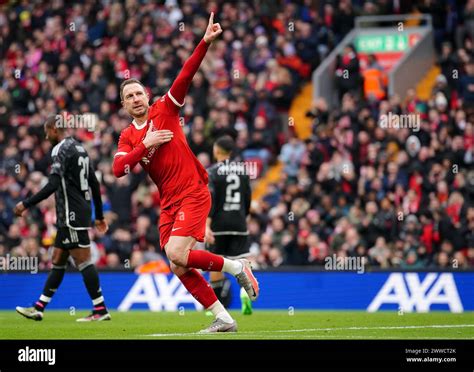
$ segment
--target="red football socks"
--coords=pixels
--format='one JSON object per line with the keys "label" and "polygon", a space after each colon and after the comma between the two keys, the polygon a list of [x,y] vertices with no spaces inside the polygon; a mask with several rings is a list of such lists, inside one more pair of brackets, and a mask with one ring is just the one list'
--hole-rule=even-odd
{"label": "red football socks", "polygon": [[180,280],[184,286],[193,296],[193,297],[207,309],[208,308],[217,301],[217,298],[214,291],[210,285],[198,271],[194,269],[191,269],[184,274],[179,277]]}
{"label": "red football socks", "polygon": [[195,268],[200,269],[206,271],[222,271],[224,263],[224,257],[220,256],[207,251],[199,250],[191,250],[188,257],[187,266],[185,267],[191,268]]}

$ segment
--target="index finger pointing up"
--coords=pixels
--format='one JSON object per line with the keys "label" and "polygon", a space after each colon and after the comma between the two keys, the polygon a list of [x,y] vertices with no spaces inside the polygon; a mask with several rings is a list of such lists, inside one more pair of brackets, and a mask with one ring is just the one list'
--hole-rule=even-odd
{"label": "index finger pointing up", "polygon": [[211,25],[212,27],[213,23],[214,14],[215,13],[211,12],[209,20],[209,25]]}

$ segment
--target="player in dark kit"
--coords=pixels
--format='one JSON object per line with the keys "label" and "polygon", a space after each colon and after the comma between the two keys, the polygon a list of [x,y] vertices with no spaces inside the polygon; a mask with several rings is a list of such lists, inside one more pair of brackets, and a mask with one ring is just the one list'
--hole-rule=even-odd
{"label": "player in dark kit", "polygon": [[[229,136],[223,136],[216,141],[212,150],[217,163],[208,169],[209,177],[209,187],[212,198],[212,206],[206,225],[206,239],[209,251],[231,259],[238,259],[250,256],[249,248],[248,233],[246,219],[250,209],[251,195],[250,180],[245,168],[241,164],[231,161],[231,156],[235,145],[233,139]],[[230,303],[230,282],[222,272],[210,272],[210,279],[211,285],[220,301],[227,307]],[[242,312],[247,315],[252,313],[251,301],[246,291],[241,288],[240,296],[242,301]]]}
{"label": "player in dark kit", "polygon": [[33,307],[16,307],[17,312],[29,319],[38,320],[43,320],[43,312],[60,285],[63,279],[69,256],[73,257],[75,264],[82,274],[84,282],[93,304],[93,311],[89,316],[76,320],[81,322],[111,320],[102,295],[97,271],[91,260],[88,230],[91,226],[91,190],[95,209],[95,227],[100,233],[105,233],[109,227],[103,218],[102,203],[100,193],[100,186],[90,162],[87,152],[82,145],[71,136],[67,136],[64,127],[56,124],[65,117],[57,116],[48,118],[44,127],[47,139],[53,144],[51,171],[47,185],[36,194],[16,205],[13,212],[20,217],[26,209],[37,204],[55,192],[56,206],[57,232],[52,259],[53,266],[45,284],[43,292]]}

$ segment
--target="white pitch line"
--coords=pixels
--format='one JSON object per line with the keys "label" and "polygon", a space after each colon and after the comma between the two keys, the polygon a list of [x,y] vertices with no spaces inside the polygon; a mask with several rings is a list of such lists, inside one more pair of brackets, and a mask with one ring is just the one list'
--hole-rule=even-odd
{"label": "white pitch line", "polygon": [[[474,324],[454,324],[452,325],[435,325],[393,326],[367,327],[350,327],[328,328],[314,328],[302,329],[280,330],[264,330],[256,332],[239,332],[240,335],[251,335],[253,334],[258,335],[264,333],[270,334],[273,333],[288,333],[309,332],[332,331],[339,331],[362,330],[393,330],[416,329],[427,329],[432,328],[436,329],[449,328],[459,328],[474,327]],[[194,332],[192,333],[159,333],[155,334],[145,335],[143,336],[152,337],[178,337],[193,336],[200,335],[198,336],[214,335],[212,334],[203,334]]]}
{"label": "white pitch line", "polygon": [[[365,336],[347,335],[318,335],[312,334],[314,335],[299,335],[297,339],[337,339],[335,340],[344,339],[348,339],[365,340],[369,339],[377,340],[381,339],[386,340],[390,339],[397,340],[403,340],[402,338],[394,336],[388,336],[390,337],[382,336],[384,337],[376,336],[369,336],[363,335]],[[423,337],[418,339],[422,340],[431,339],[443,341],[446,340],[459,340],[474,339],[474,337],[442,337],[444,338],[436,337]],[[289,335],[273,335],[270,339],[288,339]]]}
{"label": "white pitch line", "polygon": [[173,337],[177,336],[178,337],[190,336],[203,335],[207,335],[205,334],[201,334],[197,332],[192,332],[194,333],[162,333],[146,335],[142,335],[142,336],[147,337]]}
{"label": "white pitch line", "polygon": [[429,325],[421,326],[423,325],[417,326],[391,326],[369,327],[352,327],[330,328],[320,328],[306,329],[286,330],[262,331],[259,333],[266,332],[301,332],[324,331],[347,330],[386,330],[409,329],[414,329],[437,328],[457,328],[470,327],[474,327],[474,324],[466,324],[462,325]]}

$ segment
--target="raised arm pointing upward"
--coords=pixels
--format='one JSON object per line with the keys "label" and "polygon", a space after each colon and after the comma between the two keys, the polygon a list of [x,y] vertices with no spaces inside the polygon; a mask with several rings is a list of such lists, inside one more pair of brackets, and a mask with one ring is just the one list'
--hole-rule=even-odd
{"label": "raised arm pointing upward", "polygon": [[181,71],[170,89],[169,94],[176,100],[175,104],[179,106],[183,106],[185,96],[191,84],[192,80],[200,65],[205,55],[210,44],[222,33],[222,29],[219,23],[213,23],[214,13],[211,13],[206,31],[202,41],[199,43],[194,52],[185,63]]}

